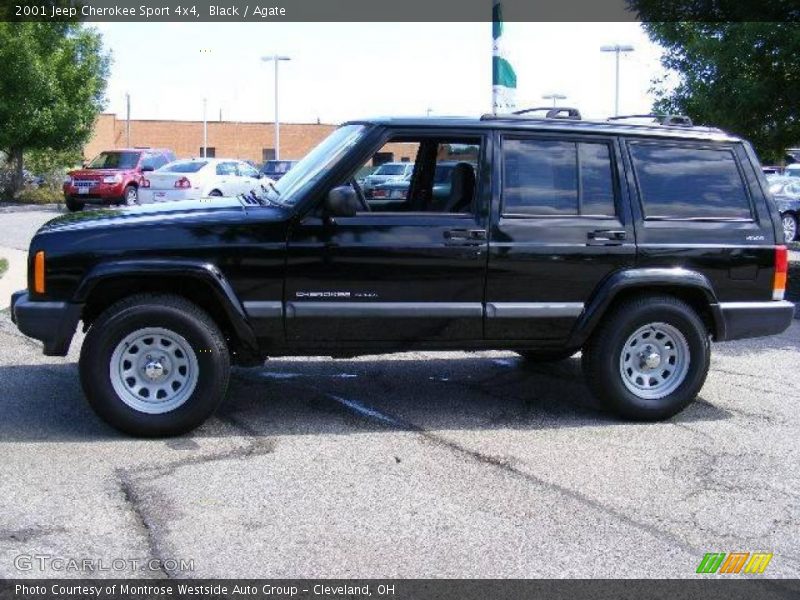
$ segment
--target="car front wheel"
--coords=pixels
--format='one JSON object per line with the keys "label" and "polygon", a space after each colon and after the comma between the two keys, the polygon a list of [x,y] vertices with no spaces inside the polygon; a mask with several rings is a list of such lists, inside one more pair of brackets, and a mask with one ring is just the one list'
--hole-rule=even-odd
{"label": "car front wheel", "polygon": [[84,202],[80,202],[68,196],[65,200],[66,208],[71,212],[76,212],[82,210],[86,204]]}
{"label": "car front wheel", "polygon": [[222,334],[212,319],[195,305],[178,296],[148,294],[131,297],[110,307],[93,324],[85,339],[80,356],[80,376],[85,395],[95,412],[112,426],[128,434],[147,437],[177,435],[195,428],[207,419],[223,400],[227,388],[230,370],[230,357]]}
{"label": "car front wheel", "polygon": [[710,360],[710,345],[708,332],[702,320],[690,305],[672,296],[645,296],[623,302],[599,325],[584,349],[583,365],[587,383],[597,397],[607,406],[624,417],[637,420],[659,420],[668,418],[679,412],[696,397],[706,378]]}
{"label": "car front wheel", "polygon": [[125,186],[125,189],[123,195],[123,199],[125,204],[129,206],[136,205],[138,202],[138,190],[136,186],[132,185]]}
{"label": "car front wheel", "polygon": [[782,214],[782,223],[784,234],[784,238],[786,242],[793,242],[797,237],[798,225],[797,218],[793,214],[789,213]]}

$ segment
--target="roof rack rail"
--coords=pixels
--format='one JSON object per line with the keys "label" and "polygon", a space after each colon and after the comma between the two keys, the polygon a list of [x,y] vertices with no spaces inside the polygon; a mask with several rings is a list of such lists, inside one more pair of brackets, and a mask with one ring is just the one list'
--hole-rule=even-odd
{"label": "roof rack rail", "polygon": [[633,119],[652,119],[660,125],[669,126],[690,127],[694,126],[691,118],[685,115],[659,114],[635,114],[631,115],[624,115],[609,117],[607,121],[613,121]]}
{"label": "roof rack rail", "polygon": [[[578,109],[570,107],[556,107],[549,106],[545,107],[537,107],[522,109],[506,114],[486,114],[481,117],[482,120],[507,119],[517,119],[536,118],[553,119],[582,120],[581,114]],[[531,113],[544,112],[544,116],[527,116]]]}
{"label": "roof rack rail", "polygon": [[581,113],[577,108],[569,107],[535,107],[514,111],[512,114],[520,116],[535,112],[545,112],[545,118],[550,119],[560,119],[581,120]]}

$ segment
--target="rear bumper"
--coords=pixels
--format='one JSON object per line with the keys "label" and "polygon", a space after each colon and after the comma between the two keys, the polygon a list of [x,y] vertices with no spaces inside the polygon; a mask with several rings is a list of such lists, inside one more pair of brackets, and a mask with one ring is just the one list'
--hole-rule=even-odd
{"label": "rear bumper", "polygon": [[780,334],[790,326],[794,315],[794,304],[787,301],[767,301],[763,302],[724,302],[719,304],[726,334],[719,341],[724,341]]}
{"label": "rear bumper", "polygon": [[44,345],[44,354],[48,356],[66,356],[81,314],[82,305],[66,302],[30,301],[27,291],[22,290],[11,295],[11,318],[21,332],[27,336],[42,341]]}

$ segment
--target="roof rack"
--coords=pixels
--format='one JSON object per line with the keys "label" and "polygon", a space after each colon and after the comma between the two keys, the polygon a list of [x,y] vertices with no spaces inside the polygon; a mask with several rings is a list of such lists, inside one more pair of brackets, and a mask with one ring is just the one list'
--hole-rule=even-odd
{"label": "roof rack", "polygon": [[[481,117],[482,120],[498,119],[515,119],[536,118],[555,119],[578,120],[582,119],[580,111],[576,108],[570,107],[555,107],[549,106],[547,107],[535,107],[518,110],[508,114],[488,114]],[[546,114],[539,116],[533,116],[527,117],[532,113],[542,113]]]}
{"label": "roof rack", "polygon": [[614,121],[634,119],[651,119],[661,125],[667,126],[692,127],[693,125],[691,118],[685,115],[657,114],[635,114],[631,115],[624,115],[609,117],[607,121]]}

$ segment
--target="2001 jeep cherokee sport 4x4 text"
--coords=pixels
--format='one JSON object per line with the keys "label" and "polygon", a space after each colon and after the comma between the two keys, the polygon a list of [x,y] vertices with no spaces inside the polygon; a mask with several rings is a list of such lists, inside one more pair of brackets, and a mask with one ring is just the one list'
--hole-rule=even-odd
{"label": "2001 jeep cherokee sport 4x4 text", "polygon": [[[79,320],[87,332],[80,356],[81,383],[93,409],[110,424],[133,435],[174,435],[194,428],[210,416],[225,396],[231,364],[252,365],[278,355],[347,355],[415,349],[512,349],[535,361],[566,358],[580,349],[588,386],[611,408],[627,418],[651,420],[672,416],[694,399],[708,374],[710,341],[776,334],[790,326],[794,305],[783,300],[788,260],[780,220],[750,144],[719,131],[694,127],[506,116],[472,119],[386,119],[346,123],[275,184],[245,196],[64,215],[45,224],[31,241],[28,289],[12,296],[12,316],[22,333],[43,341],[45,354],[65,356]],[[397,154],[415,164],[406,195],[371,206],[355,180],[373,157],[394,160]],[[447,198],[431,194],[437,161],[456,161]]]}

